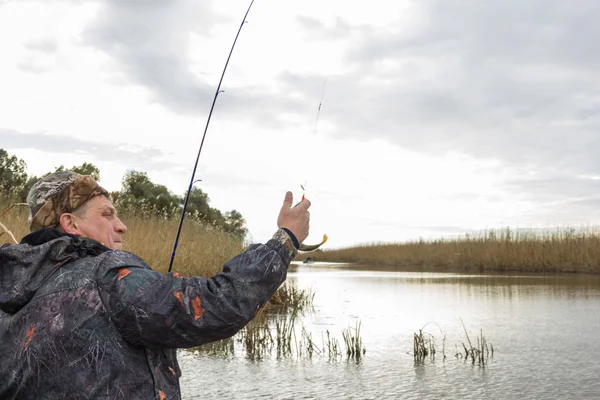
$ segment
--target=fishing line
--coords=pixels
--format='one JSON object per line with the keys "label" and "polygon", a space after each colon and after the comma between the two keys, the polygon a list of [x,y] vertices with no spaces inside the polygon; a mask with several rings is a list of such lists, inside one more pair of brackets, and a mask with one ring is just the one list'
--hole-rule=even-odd
{"label": "fishing line", "polygon": [[[321,90],[321,93],[318,107],[314,126],[313,131],[313,135],[312,142],[314,146],[318,127],[322,105],[326,88],[327,82],[331,73],[325,76]],[[337,17],[335,26],[334,27],[332,43],[332,47],[336,46],[335,45],[337,30],[339,22],[339,17]],[[308,179],[305,179],[304,185],[302,185],[303,192],[302,196],[302,200],[306,199],[305,198]],[[314,174],[314,167],[313,172]]]}
{"label": "fishing line", "polygon": [[246,22],[247,17],[253,4],[254,0],[251,0],[250,4],[243,18],[232,45],[224,67],[218,84],[210,110],[205,127],[203,135],[196,159],[187,193],[185,199],[173,248],[169,265],[168,272],[171,272],[179,240],[187,206],[192,188],[195,181],[194,180],[201,152],[203,147],[211,117],[213,112],[218,95],[222,92],[221,85],[231,57],[242,28]]}

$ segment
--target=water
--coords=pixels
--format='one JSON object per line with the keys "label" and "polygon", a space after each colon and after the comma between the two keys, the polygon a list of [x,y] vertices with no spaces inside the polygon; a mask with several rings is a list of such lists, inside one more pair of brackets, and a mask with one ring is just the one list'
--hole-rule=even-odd
{"label": "water", "polygon": [[[600,398],[600,276],[553,276],[517,274],[470,274],[403,272],[380,270],[362,270],[345,265],[314,265],[302,265],[290,270],[289,279],[301,287],[315,290],[314,311],[302,317],[301,322],[320,342],[321,332],[328,330],[341,340],[341,330],[361,321],[362,337],[367,351],[361,362],[318,358],[268,358],[258,361],[248,360],[240,350],[229,356],[210,356],[189,351],[180,351],[183,399],[236,398],[253,399],[264,398],[293,399],[304,398],[349,399],[413,398],[490,399],[585,399]],[[494,355],[484,367],[457,359],[455,346],[467,341],[460,319],[465,323],[472,340],[483,328],[483,334],[494,347]],[[426,325],[425,331],[437,336],[437,358],[415,366],[413,358],[413,334]],[[445,361],[441,356],[441,330],[445,335]]]}

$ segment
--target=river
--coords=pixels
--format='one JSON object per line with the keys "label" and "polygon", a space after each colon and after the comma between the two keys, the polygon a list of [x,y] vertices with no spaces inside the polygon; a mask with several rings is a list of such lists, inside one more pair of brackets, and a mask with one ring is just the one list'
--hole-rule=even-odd
{"label": "river", "polygon": [[[281,399],[380,399],[384,398],[421,399],[600,399],[600,277],[575,275],[494,274],[405,272],[340,264],[317,264],[292,266],[287,279],[302,288],[314,290],[314,309],[300,317],[300,325],[313,334],[317,345],[321,347],[323,332],[328,331],[341,341],[341,331],[360,323],[362,340],[367,352],[359,360],[313,356],[268,357],[258,360],[250,359],[237,345],[233,354],[213,355],[187,350],[179,351],[183,399],[241,398],[246,399],[272,398]],[[472,343],[481,332],[494,349],[493,358],[489,352],[484,366],[462,358],[462,343],[467,343],[463,321]],[[436,356],[415,364],[413,356],[413,337],[425,325],[423,332],[436,338]]]}

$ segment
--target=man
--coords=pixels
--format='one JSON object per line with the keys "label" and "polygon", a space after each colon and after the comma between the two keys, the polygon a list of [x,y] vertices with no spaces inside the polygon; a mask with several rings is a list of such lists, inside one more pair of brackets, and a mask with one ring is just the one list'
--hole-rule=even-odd
{"label": "man", "polygon": [[0,399],[180,399],[179,370],[175,349],[194,346],[232,336],[248,323],[285,280],[288,267],[300,244],[308,236],[310,203],[307,199],[292,208],[292,194],[287,192],[277,222],[279,228],[266,244],[255,244],[226,263],[222,272],[210,279],[198,277],[184,278],[175,273],[161,274],[154,271],[140,258],[122,250],[122,236],[128,230],[118,217],[106,191],[90,177],[61,171],[44,178],[34,185],[28,196],[31,232],[20,244],[0,246]]}

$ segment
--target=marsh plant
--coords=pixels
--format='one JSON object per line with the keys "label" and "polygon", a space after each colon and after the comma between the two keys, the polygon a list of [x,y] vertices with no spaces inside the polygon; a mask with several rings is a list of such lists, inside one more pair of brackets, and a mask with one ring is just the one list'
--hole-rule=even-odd
{"label": "marsh plant", "polygon": [[346,354],[349,359],[353,359],[358,360],[365,354],[366,350],[362,342],[362,337],[360,333],[360,321],[357,321],[355,328],[348,328],[343,330],[342,334],[345,346]]}
{"label": "marsh plant", "polygon": [[[479,335],[475,337],[475,342],[472,342],[462,319],[460,319],[466,338],[466,342],[461,342],[460,345],[455,344],[456,351],[455,358],[466,361],[470,361],[474,365],[485,366],[490,358],[494,356],[494,349],[492,344],[485,338],[481,328]],[[413,355],[415,364],[422,364],[427,360],[434,361],[438,350],[438,339],[431,333],[424,333],[425,327],[429,324],[426,324],[423,328],[419,329],[418,333],[414,333],[413,340]],[[441,353],[444,361],[446,359],[445,346],[446,336],[438,325],[441,338]]]}
{"label": "marsh plant", "polygon": [[270,306],[277,307],[281,307],[285,310],[291,309],[299,312],[309,311],[313,309],[313,303],[315,294],[312,289],[300,289],[296,286],[288,282],[286,282],[279,288],[277,292],[270,301]]}
{"label": "marsh plant", "polygon": [[461,318],[461,322],[467,339],[468,347],[465,343],[461,343],[464,350],[464,355],[459,351],[454,355],[458,358],[462,358],[465,360],[471,360],[473,365],[477,362],[478,365],[483,366],[486,364],[490,356],[493,357],[494,349],[492,344],[490,343],[488,348],[488,343],[487,339],[483,336],[483,332],[480,328],[480,334],[476,338],[476,346],[474,347],[472,343],[463,321]]}
{"label": "marsh plant", "polygon": [[341,331],[342,341],[332,335],[329,330],[319,333],[309,332],[300,322],[298,312],[269,312],[260,312],[250,323],[231,339],[212,343],[194,348],[193,351],[210,355],[234,356],[237,350],[250,360],[259,360],[269,357],[283,358],[310,359],[316,358],[332,361],[339,361],[343,360],[359,362],[366,352],[360,331],[360,322],[356,323],[355,327],[349,327]]}
{"label": "marsh plant", "polygon": [[418,334],[414,332],[413,349],[414,359],[415,363],[423,363],[426,359],[435,360],[436,354],[437,339],[432,333],[424,333],[425,328],[429,325],[435,325],[438,329],[440,333],[442,346],[441,350],[444,361],[446,357],[445,350],[445,346],[446,336],[438,324],[430,322],[426,324],[420,329]]}

